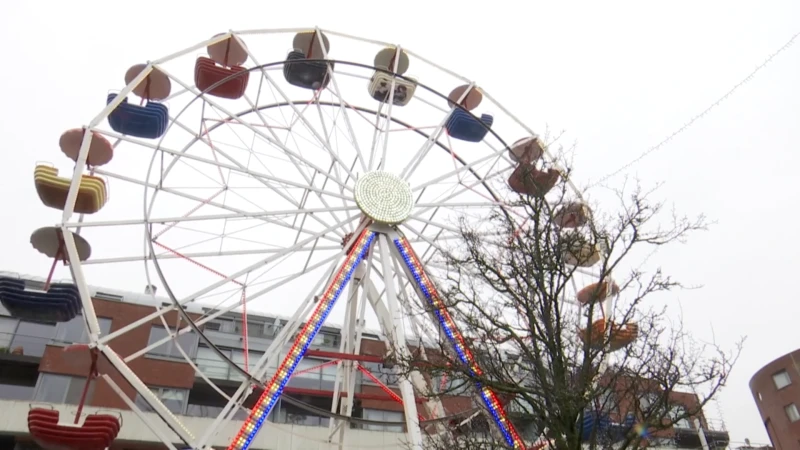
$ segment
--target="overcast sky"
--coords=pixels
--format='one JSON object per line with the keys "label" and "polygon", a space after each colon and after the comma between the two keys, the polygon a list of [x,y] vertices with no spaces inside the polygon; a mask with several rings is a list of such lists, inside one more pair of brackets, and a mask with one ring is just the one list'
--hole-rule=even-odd
{"label": "overcast sky", "polygon": [[[565,141],[578,143],[573,178],[581,185],[614,171],[664,139],[727,92],[800,30],[800,4],[791,0],[752,2],[735,1],[613,2],[422,2],[298,2],[196,1],[191,3],[142,0],[134,3],[99,1],[48,2],[6,2],[0,14],[0,36],[3,40],[4,68],[1,78],[5,108],[0,109],[5,175],[0,181],[0,191],[8,195],[0,214],[4,222],[0,269],[45,276],[50,264],[30,247],[28,240],[33,229],[58,222],[59,214],[40,205],[30,176],[36,161],[62,161],[57,138],[64,130],[88,123],[102,108],[106,91],[122,88],[121,76],[131,64],[159,58],[229,29],[317,26],[399,44],[477,82],[520,119],[537,129],[566,130]],[[654,258],[669,273],[702,289],[676,293],[671,300],[689,328],[701,338],[728,345],[747,334],[746,348],[720,400],[720,410],[734,441],[768,442],[747,385],[751,375],[769,361],[800,346],[796,330],[799,309],[793,275],[800,244],[780,230],[794,230],[800,193],[796,176],[800,151],[800,46],[794,44],[731,97],[655,153],[625,171],[650,185],[665,182],[658,195],[686,214],[704,214],[717,223],[707,232],[693,237],[687,244],[659,252]],[[104,279],[89,279],[93,285],[104,285]],[[709,415],[720,416],[713,405]]]}

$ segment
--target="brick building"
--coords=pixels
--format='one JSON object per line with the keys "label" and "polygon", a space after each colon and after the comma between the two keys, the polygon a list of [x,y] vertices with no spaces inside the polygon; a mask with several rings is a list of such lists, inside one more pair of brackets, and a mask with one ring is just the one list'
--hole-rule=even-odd
{"label": "brick building", "polygon": [[754,374],[750,381],[750,389],[766,430],[775,449],[779,450],[800,449],[800,348],[774,360],[767,364]]}
{"label": "brick building", "polygon": [[[27,432],[27,413],[32,404],[49,404],[65,415],[74,415],[82,394],[90,364],[89,353],[84,349],[65,350],[69,345],[88,341],[81,316],[64,323],[31,322],[11,317],[0,308],[0,433],[0,449],[36,449]],[[146,351],[142,351],[168,335],[163,323],[178,324],[177,313],[164,315],[165,321],[154,319],[112,339],[109,344],[122,358],[129,359],[128,365],[188,429],[201,433],[209,428],[227,402],[204,378],[208,378],[226,394],[232,394],[242,382],[241,374],[233,370],[192,332],[178,337],[179,347],[171,341]],[[359,400],[354,416],[376,421],[403,422],[403,407],[386,393],[386,387],[397,392],[398,375],[393,368],[382,363],[386,348],[378,333],[364,333],[361,350],[363,371],[357,372],[355,397]],[[147,412],[150,408],[107,361],[100,359],[98,371],[109,375],[125,394],[126,399],[121,398],[110,385],[101,379],[92,384],[84,412],[111,411],[122,416],[124,424],[113,449],[138,449],[163,448],[162,444],[129,407],[128,400]],[[336,358],[341,336],[339,328],[323,327],[283,394],[325,411],[331,411],[336,365],[325,363]],[[295,449],[316,448],[329,437],[328,419],[280,400],[269,417],[269,422],[251,447],[255,449]],[[92,287],[93,302],[103,335],[109,335],[152,314],[155,306],[151,296]],[[203,333],[235,362],[244,364],[241,316],[230,313],[206,323]],[[348,449],[369,448],[403,448],[403,425],[361,425],[348,430]],[[247,325],[249,361],[258,360],[287,320],[250,314]],[[686,448],[701,448],[698,429],[688,421],[678,425],[659,446]],[[230,424],[211,441],[214,446],[224,448],[242,424],[245,412],[237,412]],[[466,395],[445,397],[441,403],[449,414],[472,410],[474,399]],[[700,425],[715,448],[727,446],[727,432],[712,432],[701,416]],[[429,380],[432,389],[449,389],[447,380]],[[208,311],[195,305],[189,312],[195,319]],[[697,400],[692,394],[675,394],[684,396],[688,405]],[[186,353],[202,375],[184,359],[182,351]],[[247,407],[255,401],[253,397],[244,403]]]}

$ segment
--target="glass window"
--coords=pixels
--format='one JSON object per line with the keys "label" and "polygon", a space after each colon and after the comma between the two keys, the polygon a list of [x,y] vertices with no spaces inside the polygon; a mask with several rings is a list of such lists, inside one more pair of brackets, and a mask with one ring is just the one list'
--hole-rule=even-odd
{"label": "glass window", "polygon": [[470,395],[472,386],[468,380],[450,377],[446,373],[439,376],[433,377],[432,382],[433,393],[443,393],[444,395],[451,396]]}
{"label": "glass window", "polygon": [[322,367],[321,370],[322,381],[323,385],[322,386],[323,390],[332,390],[336,379],[337,372],[337,368],[338,364],[332,363]]}
{"label": "glass window", "polygon": [[22,347],[24,355],[41,357],[43,355],[47,345],[53,338],[55,334],[56,324],[20,321],[13,339],[10,346],[11,348]]}
{"label": "glass window", "polygon": [[[233,350],[231,359],[238,367],[244,368],[245,365],[244,354],[243,350]],[[230,380],[242,381],[244,380],[244,376],[238,372],[234,367],[230,371]],[[253,362],[248,360],[248,363],[252,366]]]}
{"label": "glass window", "polygon": [[[396,386],[399,381],[399,376],[396,369],[386,367],[380,363],[365,362],[360,364],[367,369],[384,384],[388,386]],[[364,377],[363,380],[369,383],[374,383],[370,377]]]}
{"label": "glass window", "polygon": [[295,406],[287,402],[279,401],[273,412],[271,420],[277,423],[284,423],[296,425],[320,427],[327,427],[329,424],[329,418],[316,415]]}
{"label": "glass window", "polygon": [[0,349],[4,348],[8,350],[10,346],[17,327],[17,320],[10,317],[0,317]]}
{"label": "glass window", "polygon": [[[215,379],[224,380],[228,379],[229,368],[228,363],[218,356],[212,349],[205,347],[199,347],[195,361],[198,369],[210,379]],[[230,350],[221,349],[222,352],[227,354],[226,356],[230,357]]]}
{"label": "glass window", "polygon": [[[163,403],[166,408],[174,414],[182,414],[186,402],[187,390],[183,389],[156,387],[150,387],[151,392]],[[149,404],[138,392],[134,403],[142,410],[146,412],[153,411]]]}
{"label": "glass window", "polygon": [[[404,422],[404,412],[388,411],[369,409],[363,409],[363,417],[368,420],[387,422]],[[374,431],[382,431],[399,433],[403,432],[403,425],[379,425],[365,424],[363,429]]]}
{"label": "glass window", "polygon": [[773,375],[773,380],[777,389],[781,389],[791,384],[791,380],[789,375],[786,370],[782,370]]}
{"label": "glass window", "polygon": [[[82,315],[79,315],[67,322],[58,324],[54,340],[60,343],[70,344],[83,343],[88,343],[88,331],[84,319]],[[98,317],[98,321],[102,335],[106,335],[110,333],[112,319]]]}
{"label": "glass window", "polygon": [[320,365],[325,363],[326,361],[307,358],[303,358],[298,364],[290,380],[289,384],[294,387],[321,390],[321,372]]}
{"label": "glass window", "polygon": [[321,332],[317,334],[312,342],[312,346],[316,346],[337,347],[339,344],[339,336],[334,334],[324,333]]}
{"label": "glass window", "polygon": [[[232,351],[232,361],[240,367],[244,369],[245,365],[244,351],[236,349]],[[257,361],[263,356],[263,352],[253,351],[248,351],[248,361],[249,367],[248,371],[254,368]],[[244,376],[234,369],[230,369],[229,379],[239,381],[244,381]]]}
{"label": "glass window", "polygon": [[[216,418],[222,413],[224,406],[203,405],[190,403],[187,406],[187,411],[186,415],[193,417]],[[246,420],[248,417],[248,412],[240,408],[234,415],[233,420]]]}
{"label": "glass window", "polygon": [[[654,413],[655,409],[655,406],[659,404],[660,398],[659,394],[651,393],[644,393],[639,398],[639,407],[641,412],[647,412]],[[653,409],[651,412],[651,408]]]}
{"label": "glass window", "polygon": [[316,368],[325,362],[324,361],[307,358],[303,358],[298,364],[294,372],[292,377],[312,379],[320,379],[320,369]]}
{"label": "glass window", "polygon": [[[42,373],[39,378],[34,396],[35,401],[51,403],[79,404],[87,378],[74,377],[70,376]],[[91,385],[87,394],[87,398],[91,398],[94,390],[95,382],[94,381]]]}
{"label": "glass window", "polygon": [[29,400],[33,399],[35,388],[34,386],[30,386],[9,384],[0,384],[0,399],[11,400]]}
{"label": "glass window", "polygon": [[[265,329],[265,322],[255,322],[247,321],[247,335],[251,337],[271,337],[266,334]],[[241,320],[237,321],[232,321],[232,333],[239,334],[243,334],[243,324]]]}
{"label": "glass window", "polygon": [[[674,405],[671,409],[670,414],[671,420],[676,420],[673,426],[674,428],[683,429],[691,429],[692,427],[688,417],[682,417],[686,415],[686,411],[684,407],[680,405]],[[682,418],[678,419],[680,416]]]}
{"label": "glass window", "polygon": [[791,422],[795,422],[799,420],[800,420],[800,413],[798,410],[797,406],[793,403],[785,407],[785,409],[787,416]]}
{"label": "glass window", "polygon": [[[215,418],[219,416],[228,402],[213,389],[204,385],[189,391],[188,395],[186,416],[198,417]],[[246,410],[239,408],[234,415],[234,420],[244,420],[249,416]],[[227,395],[233,395],[235,388],[230,388],[220,387]]]}
{"label": "glass window", "polygon": [[[169,340],[163,344],[151,350],[146,354],[150,355],[182,359],[184,359],[177,345],[190,357],[195,356],[198,343],[198,336],[193,332],[189,332],[177,336]],[[168,332],[164,327],[158,326],[152,326],[148,342],[148,346],[160,341],[168,336]]]}

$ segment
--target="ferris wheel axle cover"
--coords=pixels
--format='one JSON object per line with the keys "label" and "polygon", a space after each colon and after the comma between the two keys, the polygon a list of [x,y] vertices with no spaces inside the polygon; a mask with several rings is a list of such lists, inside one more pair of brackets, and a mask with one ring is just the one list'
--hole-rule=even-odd
{"label": "ferris wheel axle cover", "polygon": [[355,200],[358,206],[365,215],[376,222],[393,225],[405,221],[410,215],[414,205],[411,188],[407,182],[401,178],[388,172],[378,171],[372,171],[363,175],[355,184]]}

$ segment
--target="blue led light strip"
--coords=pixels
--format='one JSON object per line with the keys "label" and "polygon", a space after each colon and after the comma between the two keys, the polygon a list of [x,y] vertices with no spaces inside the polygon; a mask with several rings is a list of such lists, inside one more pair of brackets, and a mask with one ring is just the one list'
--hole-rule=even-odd
{"label": "blue led light strip", "polygon": [[[433,282],[427,275],[409,243],[405,238],[395,238],[394,243],[419,289],[433,308],[442,329],[448,338],[461,362],[467,366],[473,375],[481,375],[482,373],[466,343],[443,303]],[[494,392],[477,382],[476,387],[483,401],[509,446],[515,449],[524,449],[524,443],[513,425],[509,420],[505,411]]]}
{"label": "blue led light strip", "polygon": [[250,415],[229,446],[227,450],[247,450],[282,393],[291,376],[325,321],[339,297],[346,287],[359,263],[364,259],[377,233],[364,230],[354,244],[336,275],[328,286],[311,316],[301,330],[291,348],[271,380],[265,387],[264,391],[254,406]]}

